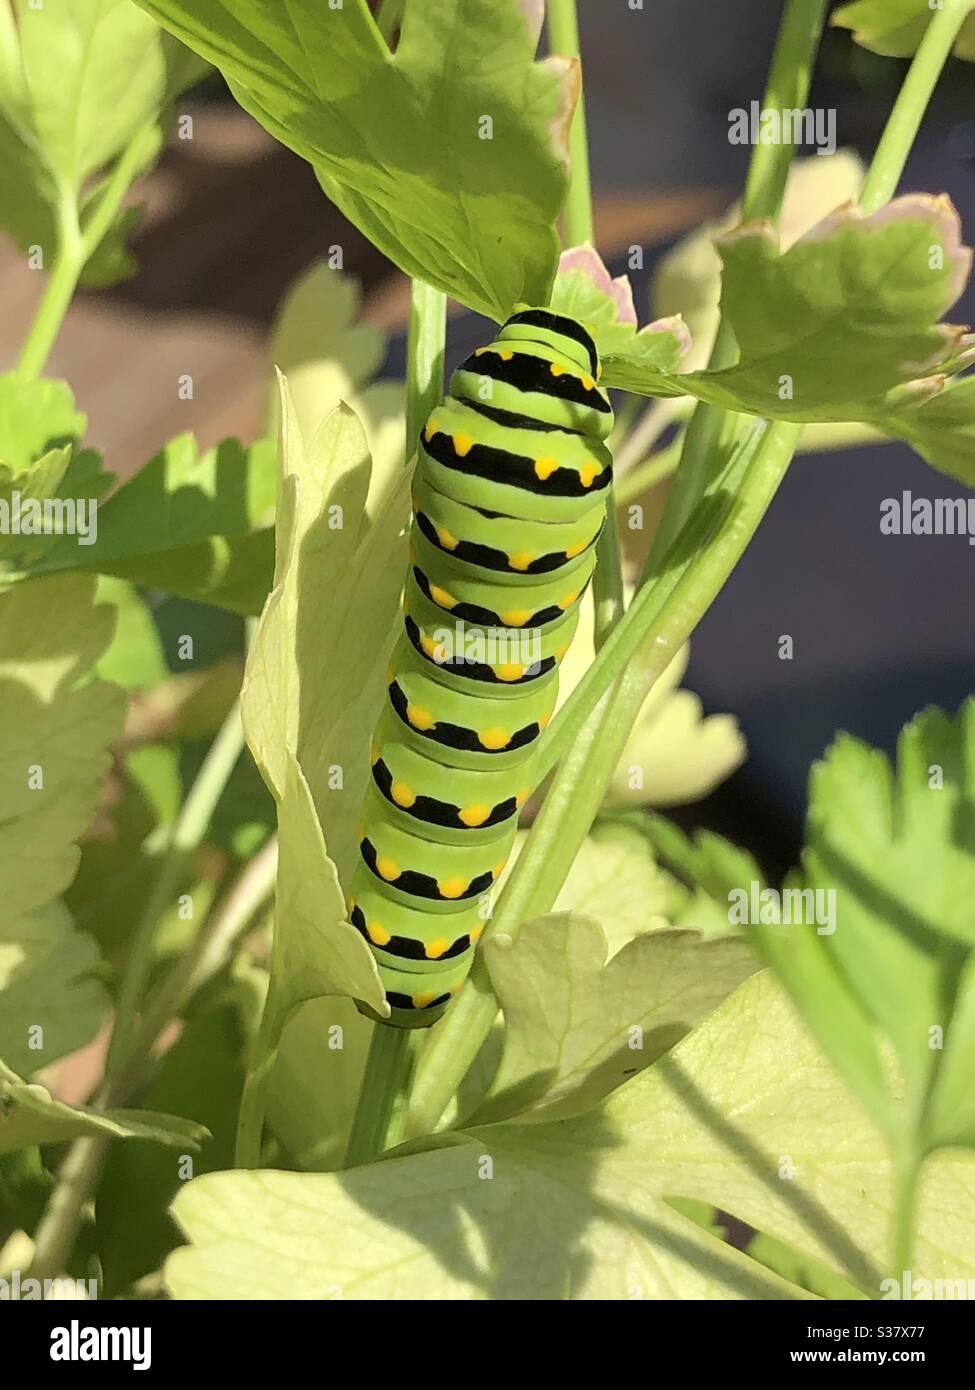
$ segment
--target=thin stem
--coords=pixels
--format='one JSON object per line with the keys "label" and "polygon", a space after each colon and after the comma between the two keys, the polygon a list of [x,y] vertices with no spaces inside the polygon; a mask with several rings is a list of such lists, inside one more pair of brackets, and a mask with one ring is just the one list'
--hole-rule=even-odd
{"label": "thin stem", "polygon": [[136,1016],[152,966],[155,935],[160,919],[176,892],[189,855],[197,849],[209,826],[215,808],[240,755],[244,743],[239,704],[235,702],[208,753],[169,837],[155,881],[138,923],[118,995],[115,1020],[107,1063],[108,1074],[114,1073],[127,1059],[136,1025]]}
{"label": "thin stem", "polygon": [[57,211],[58,244],[55,265],[22,350],[17,369],[19,374],[26,379],[35,379],[43,373],[86,264],[98,247],[114,221],[126,193],[141,170],[150,162],[160,139],[155,126],[147,126],[138,132],[119,158],[83,228],[80,224],[76,190],[62,189]]}
{"label": "thin stem", "polygon": [[23,347],[17,366],[18,375],[31,381],[41,376],[78,285],[85,261],[76,200],[73,193],[64,192],[59,202],[57,212],[58,244],[54,266]]}
{"label": "thin stem", "polygon": [[[764,95],[763,109],[802,109],[806,105],[816,53],[826,14],[826,0],[788,0],[783,14]],[[706,489],[728,412],[705,403],[697,404],[685,434],[681,462],[650,553],[656,561],[670,549]],[[767,144],[758,142],[751,153],[742,210],[742,220],[778,217],[795,148],[791,143]],[[722,316],[707,367],[716,371],[735,363],[738,348],[730,324]]]}
{"label": "thin stem", "polygon": [[935,87],[963,23],[975,7],[975,0],[944,0],[943,7],[934,10],[879,142],[860,194],[859,206],[868,214],[876,211],[893,196]]}
{"label": "thin stem", "polygon": [[[595,241],[584,86],[581,82],[579,96],[571,126],[569,143],[571,167],[570,185],[564,211],[565,240],[571,247]],[[549,0],[547,8],[547,27],[550,52],[569,58],[580,59],[580,42],[575,0]]]}
{"label": "thin stem", "polygon": [[378,1022],[373,1029],[359,1100],[347,1145],[345,1167],[352,1167],[367,1163],[398,1142],[404,1127],[405,1115],[404,1111],[424,1030],[395,1028]]}
{"label": "thin stem", "polygon": [[76,1140],[69,1150],[58,1176],[58,1180],[36,1230],[30,1276],[39,1280],[58,1277],[68,1266],[85,1208],[98,1181],[110,1142],[104,1135]]}
{"label": "thin stem", "polygon": [[442,398],[443,386],[446,326],[446,295],[420,280],[414,278],[411,282],[411,302],[407,349],[406,457],[408,465],[413,456],[421,430],[427,418]]}
{"label": "thin stem", "polygon": [[[580,91],[570,130],[570,179],[564,212],[564,240],[570,247],[594,242],[595,238],[584,83],[580,82]],[[593,592],[595,607],[595,642],[597,650],[624,613],[625,603],[615,499],[611,491],[607,499],[607,515],[597,546],[597,563],[593,578]],[[552,53],[579,60],[581,74],[581,57],[576,0],[549,0],[547,15],[549,46]]]}
{"label": "thin stem", "polygon": [[890,1275],[897,1280],[898,1287],[901,1287],[903,1277],[910,1269],[915,1221],[923,1159],[915,1151],[911,1150],[902,1154],[894,1164],[894,1208],[891,1237],[891,1264]]}
{"label": "thin stem", "polygon": [[272,962],[268,992],[253,1045],[241,1097],[235,1146],[235,1168],[252,1169],[260,1166],[267,1085],[276,1063],[284,1019],[277,999],[275,982],[280,974],[274,970]]}
{"label": "thin stem", "polygon": [[[638,422],[627,434],[614,453],[614,480],[618,488],[622,478],[647,456],[668,426],[678,417],[684,405],[680,398],[658,398],[651,401]],[[630,402],[636,399],[628,394],[623,400]]]}

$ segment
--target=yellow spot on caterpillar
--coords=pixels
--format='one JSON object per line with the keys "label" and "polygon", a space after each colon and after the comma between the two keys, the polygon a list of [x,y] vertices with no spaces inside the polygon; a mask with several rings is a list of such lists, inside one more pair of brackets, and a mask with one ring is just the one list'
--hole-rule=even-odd
{"label": "yellow spot on caterpillar", "polygon": [[446,899],[456,899],[462,897],[468,887],[468,881],[459,877],[455,877],[447,880],[439,880],[437,885],[440,896]]}
{"label": "yellow spot on caterpillar", "polygon": [[601,361],[597,366],[597,380],[601,380],[603,369]]}
{"label": "yellow spot on caterpillar", "polygon": [[558,363],[552,363],[550,366],[550,371],[552,376],[557,378],[564,374],[565,368]]}
{"label": "yellow spot on caterpillar", "polygon": [[502,663],[493,669],[498,679],[504,682],[511,682],[520,680],[524,676],[526,668],[523,664],[515,663]]}
{"label": "yellow spot on caterpillar", "polygon": [[394,782],[391,787],[391,795],[396,804],[402,807],[407,808],[413,806],[416,800],[416,796],[409,786],[401,782]]}
{"label": "yellow spot on caterpillar", "polygon": [[469,939],[472,944],[476,943],[485,929],[483,924],[479,924],[471,929],[469,933]]}
{"label": "yellow spot on caterpillar", "polygon": [[438,585],[430,584],[430,594],[432,599],[438,606],[449,609],[453,608],[457,604],[457,599],[444,589]]}
{"label": "yellow spot on caterpillar", "polygon": [[475,356],[479,357],[487,353],[490,349],[482,346],[475,350]]}
{"label": "yellow spot on caterpillar", "polygon": [[428,443],[439,430],[439,426],[437,420],[432,416],[425,427],[424,437]]}
{"label": "yellow spot on caterpillar", "polygon": [[526,571],[536,556],[531,552],[519,552],[507,556],[508,564],[511,569],[518,571]]}
{"label": "yellow spot on caterpillar", "polygon": [[547,480],[559,467],[558,460],[551,456],[545,456],[536,460],[534,466],[534,470],[539,479],[543,481]]}
{"label": "yellow spot on caterpillar", "polygon": [[425,947],[425,954],[428,959],[439,959],[449,948],[451,943],[445,938],[438,938],[427,943]]}
{"label": "yellow spot on caterpillar", "polygon": [[386,676],[387,684],[392,684],[395,679],[395,671],[393,667],[389,665]]}
{"label": "yellow spot on caterpillar", "polygon": [[557,662],[561,661],[569,649],[569,643],[565,643],[556,648],[553,654]]}
{"label": "yellow spot on caterpillar", "polygon": [[412,1001],[415,1008],[420,1009],[426,1008],[433,1000],[437,996],[434,990],[425,990],[413,996]]}
{"label": "yellow spot on caterpillar", "polygon": [[404,597],[402,606],[403,612],[405,616],[410,616],[410,607],[408,599],[405,595]]}
{"label": "yellow spot on caterpillar", "polygon": [[379,761],[380,755],[380,749],[375,743],[371,745],[370,756],[371,764],[374,765]]}
{"label": "yellow spot on caterpillar", "polygon": [[490,817],[491,809],[487,806],[480,803],[463,808],[459,813],[458,818],[468,827],[475,828],[483,824]]}
{"label": "yellow spot on caterpillar", "polygon": [[450,986],[450,992],[453,996],[457,994],[463,986],[465,980],[460,980]]}
{"label": "yellow spot on caterpillar", "polygon": [[564,610],[571,606],[578,597],[578,591],[574,591],[563,597],[559,602],[559,607]]}
{"label": "yellow spot on caterpillar", "polygon": [[591,375],[585,374],[580,378],[584,388],[588,391],[593,390],[595,385],[594,379]]}
{"label": "yellow spot on caterpillar", "polygon": [[435,728],[435,721],[431,713],[423,708],[408,704],[406,713],[408,722],[415,728],[419,730],[429,730]]}
{"label": "yellow spot on caterpillar", "polygon": [[546,714],[539,717],[537,722],[540,729],[546,728],[551,719],[551,714]]}
{"label": "yellow spot on caterpillar", "polygon": [[455,452],[459,457],[464,457],[469,453],[475,442],[473,437],[464,432],[458,432],[453,435],[453,444]]}
{"label": "yellow spot on caterpillar", "polygon": [[442,654],[438,655],[439,648],[434,639],[427,635],[421,634],[420,640],[420,644],[424,652],[433,660],[439,662],[443,660]]}
{"label": "yellow spot on caterpillar", "polygon": [[530,796],[530,788],[526,787],[519,790],[516,795],[515,799],[517,808],[521,808]]}
{"label": "yellow spot on caterpillar", "polygon": [[497,355],[505,362],[512,360],[514,354],[512,350],[498,350]]}
{"label": "yellow spot on caterpillar", "polygon": [[395,861],[386,856],[378,856],[376,866],[379,874],[385,881],[393,881],[399,877],[402,871]]}
{"label": "yellow spot on caterpillar", "polygon": [[586,540],[574,543],[568,547],[565,552],[567,558],[571,559],[577,556],[585,550],[590,542]]}
{"label": "yellow spot on caterpillar", "polygon": [[590,460],[580,468],[580,477],[584,487],[590,487],[593,482],[600,474],[602,470],[598,464]]}
{"label": "yellow spot on caterpillar", "polygon": [[370,940],[376,945],[381,947],[387,945],[391,939],[391,934],[377,922],[373,922],[368,925],[367,930]]}
{"label": "yellow spot on caterpillar", "polygon": [[438,526],[435,529],[440,544],[443,548],[451,551],[455,549],[459,543],[458,539],[446,528]]}
{"label": "yellow spot on caterpillar", "polygon": [[487,749],[496,751],[504,748],[511,742],[511,735],[503,729],[497,728],[492,728],[479,733],[478,740]]}
{"label": "yellow spot on caterpillar", "polygon": [[521,609],[516,610],[508,610],[500,614],[503,623],[507,627],[521,627],[529,621],[532,615],[531,610]]}
{"label": "yellow spot on caterpillar", "polygon": [[494,866],[491,872],[494,879],[498,879],[505,868],[507,863],[507,859],[504,859]]}

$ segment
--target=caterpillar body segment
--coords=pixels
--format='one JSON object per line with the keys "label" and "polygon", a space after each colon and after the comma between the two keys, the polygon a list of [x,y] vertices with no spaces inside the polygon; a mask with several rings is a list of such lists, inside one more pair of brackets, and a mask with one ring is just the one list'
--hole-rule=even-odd
{"label": "caterpillar body segment", "polygon": [[370,753],[372,776],[359,832],[361,858],[349,890],[349,919],[373,950],[395,1027],[424,1027],[438,1020],[463,983],[490,913],[491,894],[510,856],[520,812],[535,786],[537,742],[552,716],[558,693],[558,666],[572,642],[583,597],[593,575],[613,465],[605,443],[614,422],[592,339],[580,323],[540,308],[513,314],[492,343],[478,350],[452,375],[448,396],[431,413],[418,440],[410,561],[404,589],[404,630],[390,661],[385,704]]}

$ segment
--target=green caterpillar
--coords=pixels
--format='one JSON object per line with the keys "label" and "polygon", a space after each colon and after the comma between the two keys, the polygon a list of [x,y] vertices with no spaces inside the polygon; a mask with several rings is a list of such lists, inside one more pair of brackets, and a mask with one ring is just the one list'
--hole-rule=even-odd
{"label": "green caterpillar", "polygon": [[552,715],[558,692],[558,665],[573,639],[582,598],[596,564],[595,544],[605,519],[613,462],[604,442],[614,423],[609,399],[597,384],[600,372],[595,343],[580,323],[541,308],[516,311],[489,346],[478,349],[452,376],[447,397],[431,414],[420,436],[414,484],[410,566],[404,596],[405,625],[388,672],[388,697],[372,744],[372,776],[359,833],[361,857],[351,884],[349,918],[373,949],[395,1027],[425,1027],[438,1020],[466,977],[490,908],[488,894],[505,866],[516,832],[518,814],[534,787],[536,741]]}

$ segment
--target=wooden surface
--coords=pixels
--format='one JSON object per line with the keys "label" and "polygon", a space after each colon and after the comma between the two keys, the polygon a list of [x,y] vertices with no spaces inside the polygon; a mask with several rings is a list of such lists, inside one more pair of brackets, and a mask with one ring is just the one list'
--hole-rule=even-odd
{"label": "wooden surface", "polygon": [[[394,335],[405,329],[408,281],[347,223],[321,192],[308,165],[278,145],[243,112],[221,103],[191,106],[194,139],[172,142],[160,167],[136,190],[133,200],[147,207],[134,247],[141,269],[136,279],[107,291],[77,296],[49,364],[48,373],[68,380],[89,420],[89,442],[104,451],[107,465],[123,477],[138,469],[171,435],[191,429],[205,447],[230,434],[251,439],[258,428],[265,375],[267,330],[286,287],[305,266],[333,244],[342,244],[346,269],[361,277],[366,291],[366,315]],[[598,241],[607,259],[634,243],[649,246],[671,239],[719,208],[724,200],[714,191],[638,194],[617,193],[600,202],[597,212]],[[0,243],[0,367],[13,365],[42,288],[42,277],[8,241]],[[179,399],[179,378],[193,377],[193,400]]]}

